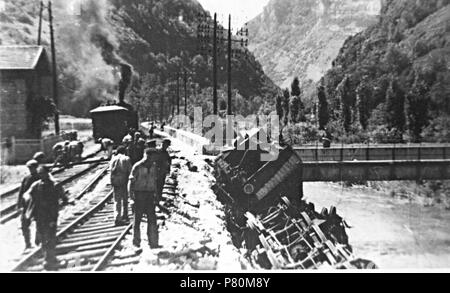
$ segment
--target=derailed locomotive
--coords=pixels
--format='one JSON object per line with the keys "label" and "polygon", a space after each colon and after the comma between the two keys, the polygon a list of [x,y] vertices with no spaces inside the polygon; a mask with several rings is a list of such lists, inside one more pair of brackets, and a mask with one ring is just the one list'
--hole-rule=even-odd
{"label": "derailed locomotive", "polygon": [[247,255],[254,265],[267,269],[319,269],[329,267],[337,269],[371,269],[376,268],[375,264],[369,261],[356,258],[353,254],[346,231],[347,223],[338,215],[335,207],[316,212],[314,204],[304,201],[302,188],[301,171],[302,159],[289,147],[279,148],[278,160],[266,162],[260,160],[261,155],[269,152],[260,148],[257,144],[255,149],[248,148],[253,137],[248,137],[238,143],[244,146],[239,148],[236,141],[234,148],[223,152],[216,160],[215,169],[215,175],[217,182],[214,188],[217,195],[227,205],[227,217],[228,227],[233,236],[234,244],[247,249]]}

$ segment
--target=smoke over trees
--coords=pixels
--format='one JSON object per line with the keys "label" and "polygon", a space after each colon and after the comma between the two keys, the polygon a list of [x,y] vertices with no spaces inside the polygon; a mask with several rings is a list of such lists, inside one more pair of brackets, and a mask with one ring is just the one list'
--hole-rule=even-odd
{"label": "smoke over trees", "polygon": [[89,110],[115,95],[120,77],[118,67],[122,61],[116,53],[118,43],[110,26],[106,20],[109,9],[108,1],[104,0],[97,1],[91,0],[73,0],[69,1],[63,0],[56,0],[55,5],[56,38],[57,60],[59,66],[61,91],[64,98],[61,105],[63,112],[68,112],[78,116],[85,116]]}

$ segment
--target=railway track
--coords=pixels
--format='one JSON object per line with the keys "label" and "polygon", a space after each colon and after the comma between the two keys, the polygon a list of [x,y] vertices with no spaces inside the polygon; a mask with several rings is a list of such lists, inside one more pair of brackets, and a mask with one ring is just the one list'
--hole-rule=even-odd
{"label": "railway track", "polygon": [[[93,170],[101,165],[100,161],[90,164],[86,167],[85,165],[80,165],[74,166],[70,169],[66,169],[62,168],[52,172],[52,174],[58,183],[63,186],[68,184],[80,178]],[[20,214],[20,210],[17,209],[17,201],[19,190],[19,188],[12,190],[0,195],[0,224],[4,224],[15,218]]]}
{"label": "railway track", "polygon": [[[105,188],[98,192],[85,208],[75,213],[69,218],[64,220],[58,224],[56,252],[57,264],[55,270],[60,271],[101,271],[109,268],[113,268],[136,263],[140,260],[137,255],[133,253],[126,255],[116,254],[127,236],[131,231],[133,226],[132,221],[128,224],[121,226],[116,226],[114,214],[115,210],[112,188],[109,184]],[[27,271],[31,272],[44,271],[43,262],[43,252],[41,248],[37,248],[22,259],[11,271]],[[164,194],[173,196],[177,194],[177,186],[176,179],[172,178],[166,182],[164,189]],[[170,210],[162,206],[158,206],[159,213],[170,213]],[[87,192],[92,187],[86,186],[82,192]],[[133,214],[130,208],[129,214]],[[99,174],[98,178],[103,178]]]}
{"label": "railway track", "polygon": [[[127,226],[122,226],[116,227],[114,223],[114,211],[113,194],[111,189],[107,188],[100,194],[93,199],[85,210],[74,214],[74,216],[65,220],[59,224],[60,228],[57,233],[57,241],[56,252],[58,263],[56,270],[61,271],[67,270],[74,271],[83,271],[98,270],[102,265],[118,243],[131,228],[131,224]],[[41,248],[37,248],[17,264],[13,271],[43,271],[43,252]]]}

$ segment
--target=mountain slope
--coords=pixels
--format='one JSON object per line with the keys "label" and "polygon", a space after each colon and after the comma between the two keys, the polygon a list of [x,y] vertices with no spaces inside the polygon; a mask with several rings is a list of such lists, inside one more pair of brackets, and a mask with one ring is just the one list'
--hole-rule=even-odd
{"label": "mountain slope", "polygon": [[401,0],[384,1],[379,22],[357,35],[348,39],[334,62],[333,68],[324,76],[323,83],[331,114],[331,122],[336,130],[342,129],[342,123],[348,132],[359,133],[363,127],[372,132],[372,136],[386,139],[420,141],[424,140],[437,141],[450,141],[450,102],[450,0],[419,0],[415,1]]}
{"label": "mountain slope", "polygon": [[[207,96],[211,86],[211,59],[197,54],[196,24],[197,14],[206,12],[196,0],[135,0],[131,1],[119,0],[55,0],[54,5],[57,58],[63,112],[79,116],[86,116],[89,110],[107,100],[117,100],[117,94],[121,77],[121,64],[130,64],[134,69],[134,76],[127,94],[132,96],[133,102],[151,105],[141,111],[154,111],[161,99],[165,99],[166,106],[174,93],[174,87],[177,72],[184,68],[196,73],[190,77],[190,102],[208,103],[206,109],[211,109],[209,99],[194,97],[194,93],[199,96]],[[39,0],[5,0],[5,11],[0,12],[0,44],[36,44],[37,35]],[[235,89],[235,98],[246,104],[244,115],[258,110],[257,106],[250,107],[250,102],[256,100],[259,107],[279,90],[264,73],[260,64],[251,55],[248,60],[241,62],[233,59],[233,85]],[[222,94],[225,90],[226,78],[226,64],[223,56],[219,61],[219,97],[223,100]],[[49,42],[47,13],[45,11],[43,27],[43,45],[48,46]]]}
{"label": "mountain slope", "polygon": [[263,13],[249,23],[250,39],[250,49],[262,64],[265,71],[278,86],[287,87],[295,76],[299,77],[303,84],[309,80],[317,82],[331,65],[332,61],[337,55],[346,38],[359,32],[376,21],[376,15],[379,11],[379,0],[271,0],[265,9]]}

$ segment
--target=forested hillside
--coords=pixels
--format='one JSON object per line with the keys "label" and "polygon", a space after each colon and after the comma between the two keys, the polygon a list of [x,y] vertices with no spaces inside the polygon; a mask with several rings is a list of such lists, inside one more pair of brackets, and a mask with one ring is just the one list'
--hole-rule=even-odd
{"label": "forested hillside", "polygon": [[348,39],[333,63],[332,69],[328,71],[322,80],[318,95],[321,126],[328,126],[337,138],[353,141],[365,141],[370,137],[377,142],[426,141],[450,141],[450,0],[390,0],[383,3],[380,21],[366,30]]}
{"label": "forested hillside", "polygon": [[[205,12],[200,4],[194,0],[99,0],[83,0],[81,7],[78,0],[67,1],[57,0],[54,4],[56,44],[58,69],[60,83],[61,109],[63,113],[79,116],[87,116],[90,109],[107,101],[116,101],[121,77],[121,64],[132,65],[134,74],[127,92],[127,99],[136,105],[142,116],[158,117],[162,108],[166,117],[171,113],[170,105],[176,94],[176,73],[185,70],[195,73],[188,76],[189,112],[194,105],[203,107],[206,113],[212,110],[212,63],[211,58],[199,55],[197,35],[197,15]],[[264,73],[261,66],[250,53],[248,59],[233,59],[233,95],[240,113],[244,115],[257,112],[261,109],[270,108],[267,103],[273,103],[273,98],[278,89]],[[38,27],[39,0],[6,0],[5,10],[0,13],[0,44],[36,44]],[[226,58],[222,56],[219,61],[219,106],[224,110],[226,97]],[[43,26],[43,45],[49,46],[48,17],[45,10]],[[184,98],[184,87],[180,93]]]}

